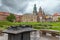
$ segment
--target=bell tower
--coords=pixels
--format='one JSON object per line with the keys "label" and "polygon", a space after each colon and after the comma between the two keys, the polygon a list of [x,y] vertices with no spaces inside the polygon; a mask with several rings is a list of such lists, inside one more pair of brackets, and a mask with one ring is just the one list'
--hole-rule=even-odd
{"label": "bell tower", "polygon": [[45,14],[41,7],[39,9],[38,15],[42,17],[45,15]]}
{"label": "bell tower", "polygon": [[37,9],[36,4],[34,4],[33,13],[33,15],[37,15]]}

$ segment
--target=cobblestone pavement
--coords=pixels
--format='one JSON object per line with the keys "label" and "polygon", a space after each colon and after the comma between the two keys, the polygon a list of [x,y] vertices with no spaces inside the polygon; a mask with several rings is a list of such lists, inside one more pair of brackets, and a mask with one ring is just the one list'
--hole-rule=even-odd
{"label": "cobblestone pavement", "polygon": [[[38,32],[35,32],[37,33],[32,32],[30,38],[31,36],[31,40],[60,40],[60,39],[57,35],[57,37],[53,37],[48,34],[47,36],[43,36],[41,35],[40,37]],[[8,40],[8,35],[6,34],[2,35],[4,36],[0,36],[0,40]]]}

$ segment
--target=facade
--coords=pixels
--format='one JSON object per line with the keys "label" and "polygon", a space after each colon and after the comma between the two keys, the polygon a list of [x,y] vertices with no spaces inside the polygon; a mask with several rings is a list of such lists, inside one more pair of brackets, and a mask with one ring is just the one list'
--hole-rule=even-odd
{"label": "facade", "polygon": [[53,20],[53,16],[51,15],[46,15],[45,18],[46,22],[52,22]]}
{"label": "facade", "polygon": [[21,23],[22,22],[37,22],[37,15],[33,15],[27,14],[29,15],[25,14],[27,15],[22,15]]}
{"label": "facade", "polygon": [[[8,15],[9,17],[10,13],[8,12],[0,12],[0,20],[5,21]],[[21,15],[18,15],[14,14],[16,18],[15,22],[16,21],[17,22],[21,22]]]}
{"label": "facade", "polygon": [[7,16],[11,15],[7,12],[0,12],[0,20],[2,20],[2,21],[6,20]]}
{"label": "facade", "polygon": [[58,13],[54,13],[53,17],[53,21],[59,21],[58,18],[60,18],[60,14]]}
{"label": "facade", "polygon": [[15,15],[16,17],[16,22],[21,22],[21,20],[22,16],[20,15]]}

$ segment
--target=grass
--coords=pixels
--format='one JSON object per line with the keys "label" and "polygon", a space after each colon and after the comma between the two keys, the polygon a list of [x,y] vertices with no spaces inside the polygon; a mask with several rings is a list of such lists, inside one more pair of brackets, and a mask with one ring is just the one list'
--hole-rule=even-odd
{"label": "grass", "polygon": [[[60,22],[12,22],[4,21],[0,21],[0,29],[3,29],[4,30],[8,27],[14,25],[14,26],[17,25],[32,25],[33,27],[34,28],[39,29],[44,28],[42,29],[46,29],[59,30],[60,32]],[[47,25],[53,25],[51,26],[45,26]]]}

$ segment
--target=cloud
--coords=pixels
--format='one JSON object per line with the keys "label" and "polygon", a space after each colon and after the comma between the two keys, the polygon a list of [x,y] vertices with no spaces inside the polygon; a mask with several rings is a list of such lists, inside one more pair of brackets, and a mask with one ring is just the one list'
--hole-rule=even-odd
{"label": "cloud", "polygon": [[59,7],[58,5],[60,5],[60,1],[58,0],[46,0],[40,3],[43,3],[41,4],[43,8],[44,6],[44,10],[49,13],[52,14],[55,12],[58,12],[60,8]]}
{"label": "cloud", "polygon": [[[40,5],[44,11],[51,14],[55,12],[58,12],[59,10],[59,6],[57,5],[60,5],[60,1],[58,0],[36,0],[33,2],[29,2],[29,4],[26,10],[27,13],[27,10],[31,10],[29,11],[30,13],[33,9],[33,5],[36,4],[37,6],[37,10],[39,10]],[[55,10],[55,11],[54,12],[54,10]]]}
{"label": "cloud", "polygon": [[21,14],[19,13],[32,13],[34,5],[35,3],[37,6],[37,10],[38,10],[40,6],[41,6],[44,11],[52,14],[52,13],[56,12],[60,12],[59,10],[60,8],[60,0],[0,0],[0,11],[4,11],[9,12]]}
{"label": "cloud", "polygon": [[23,1],[19,0],[2,0],[2,6],[4,6],[4,5],[8,7],[7,9],[6,7],[7,11],[9,7],[10,10],[12,7],[12,11],[17,10],[18,13],[21,9],[23,12],[23,7],[25,10],[25,6],[27,6],[27,2],[25,2],[22,0]]}

